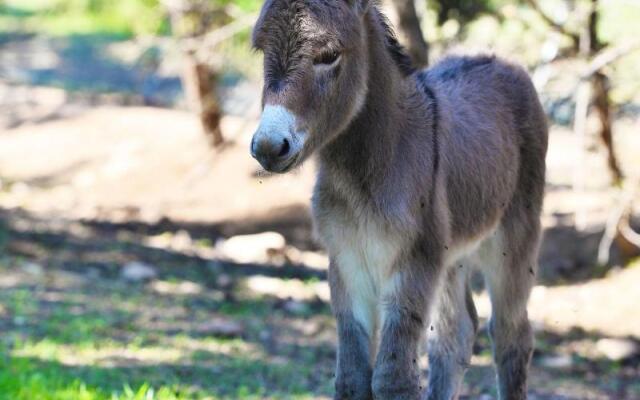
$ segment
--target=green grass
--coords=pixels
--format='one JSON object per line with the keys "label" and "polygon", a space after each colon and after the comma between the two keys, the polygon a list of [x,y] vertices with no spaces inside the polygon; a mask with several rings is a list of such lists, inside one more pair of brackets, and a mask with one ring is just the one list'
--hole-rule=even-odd
{"label": "green grass", "polygon": [[11,356],[5,353],[0,353],[0,399],[23,400],[150,400],[176,400],[192,398],[192,393],[178,387],[161,386],[157,390],[145,383],[133,388],[125,383],[120,389],[108,390],[100,386],[100,382],[105,380],[118,379],[123,380],[124,376],[115,376],[107,371],[100,371],[90,372],[90,379],[79,378],[77,373],[57,362],[40,360],[32,358]]}
{"label": "green grass", "polygon": [[[126,284],[118,279],[90,278],[80,273],[70,273],[55,269],[34,275],[23,268],[25,259],[6,257],[0,260],[0,276],[14,279],[0,290],[0,328],[4,331],[0,341],[0,400],[118,400],[122,399],[161,400],[205,399],[209,400],[256,399],[314,399],[331,394],[332,350],[326,343],[302,346],[295,343],[282,343],[275,347],[268,346],[259,338],[275,326],[287,326],[287,314],[272,300],[248,296],[241,291],[234,292],[232,300],[215,295],[211,291],[189,295],[157,293],[147,286]],[[213,318],[226,318],[241,322],[245,328],[241,337],[227,338],[200,331],[193,327],[208,323]],[[197,275],[207,270],[195,267],[179,268],[163,277],[179,284],[187,278],[205,283],[207,275]],[[174,262],[167,262],[167,272],[174,269]],[[105,246],[105,257],[111,256],[110,246]],[[320,318],[329,318],[327,308]],[[292,330],[292,337],[300,336]]]}
{"label": "green grass", "polygon": [[[316,396],[308,390],[309,380],[315,378],[312,364],[305,366],[293,363],[270,363],[253,356],[242,355],[226,356],[201,350],[191,354],[191,364],[185,361],[184,365],[160,363],[156,366],[124,367],[113,367],[78,365],[67,365],[59,360],[71,351],[51,343],[43,342],[35,345],[23,345],[22,351],[0,351],[0,399],[23,400],[73,400],[168,399],[257,399],[261,398],[284,399],[310,399]],[[87,351],[76,353],[80,356],[86,356]],[[16,355],[11,353],[26,353],[30,356]]]}
{"label": "green grass", "polygon": [[[234,286],[218,287],[219,270],[208,268],[206,261],[144,247],[144,236],[131,235],[127,242],[119,241],[116,231],[96,231],[84,239],[68,240],[67,234],[31,230],[29,235],[15,231],[12,224],[6,224],[6,254],[0,257],[0,386],[0,400],[187,400],[327,399],[332,396],[335,355],[335,324],[327,305],[313,301],[306,303],[309,312],[297,313],[285,308],[290,278],[285,272],[278,278],[282,284],[278,297],[252,292],[239,266],[227,266],[223,273],[233,275]],[[574,356],[575,367],[568,371],[552,371],[554,382],[545,377],[547,372],[537,363],[544,355],[565,353],[585,340],[595,344],[600,335],[577,331],[568,334],[539,333],[533,365],[538,392],[556,392],[555,385],[572,385],[593,392],[617,393],[616,385],[636,370],[632,366]],[[476,342],[476,354],[482,361],[472,367],[467,376],[467,397],[478,398],[484,394],[495,394],[489,338],[483,332]],[[157,282],[146,284],[128,284],[119,279],[117,263],[124,258],[140,260],[155,266],[164,289],[158,290]],[[238,323],[241,332],[233,337],[222,336],[218,331],[204,329],[215,319]],[[186,281],[200,284],[201,290],[190,292],[173,292],[168,282],[178,285]],[[36,260],[14,253],[29,248],[44,256]],[[585,371],[596,371],[602,379],[585,381]],[[318,283],[317,277],[302,281],[308,286]],[[637,385],[628,387],[632,396],[639,389]],[[40,270],[25,262],[42,263]]]}

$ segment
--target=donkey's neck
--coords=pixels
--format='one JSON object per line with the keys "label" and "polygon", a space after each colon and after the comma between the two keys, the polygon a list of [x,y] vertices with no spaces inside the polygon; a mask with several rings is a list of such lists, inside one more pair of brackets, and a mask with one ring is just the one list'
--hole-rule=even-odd
{"label": "donkey's neck", "polygon": [[390,167],[396,155],[401,131],[408,129],[407,124],[411,119],[407,117],[407,106],[409,94],[407,79],[397,66],[386,46],[386,29],[381,20],[382,17],[375,9],[366,16],[369,63],[368,68],[368,90],[364,104],[360,112],[342,134],[323,149],[320,154],[320,166],[349,178],[351,182],[368,191],[375,191],[377,186],[381,185],[389,173]]}

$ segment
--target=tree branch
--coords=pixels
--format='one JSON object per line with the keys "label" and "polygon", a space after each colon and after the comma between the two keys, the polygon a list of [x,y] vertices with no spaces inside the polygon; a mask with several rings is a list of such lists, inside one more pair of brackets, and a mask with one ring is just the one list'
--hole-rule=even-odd
{"label": "tree branch", "polygon": [[617,206],[612,211],[607,222],[604,233],[598,248],[598,263],[601,265],[608,265],[610,258],[610,249],[617,235],[621,234],[625,239],[640,249],[640,235],[633,231],[629,225],[629,218],[633,202],[640,187],[640,181],[628,184],[625,190],[621,192],[621,196]]}
{"label": "tree branch", "polygon": [[257,14],[248,14],[237,18],[232,22],[201,36],[181,40],[182,46],[188,51],[197,53],[208,52],[212,50],[212,48],[224,41],[229,39],[254,24],[257,18]]}
{"label": "tree branch", "polygon": [[539,5],[536,0],[526,0],[526,3],[553,29],[559,33],[571,39],[573,48],[577,50],[580,45],[580,36],[574,32],[568,30],[561,24],[557,22],[544,12]]}
{"label": "tree branch", "polygon": [[607,47],[593,58],[585,70],[581,75],[581,80],[587,80],[597,73],[605,67],[615,62],[621,58],[637,50],[640,50],[640,39],[636,39],[614,47]]}
{"label": "tree branch", "polygon": [[631,228],[630,223],[630,216],[627,216],[627,218],[623,218],[620,225],[619,232],[622,237],[630,243],[639,249],[640,249],[640,234],[636,232]]}

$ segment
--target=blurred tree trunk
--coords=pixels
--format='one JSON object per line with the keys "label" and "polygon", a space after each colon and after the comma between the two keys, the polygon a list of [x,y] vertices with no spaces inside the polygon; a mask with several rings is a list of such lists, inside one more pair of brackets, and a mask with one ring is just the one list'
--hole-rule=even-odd
{"label": "blurred tree trunk", "polygon": [[[607,154],[607,166],[615,186],[620,187],[619,204],[610,214],[604,234],[601,239],[598,254],[599,264],[608,264],[610,260],[610,246],[615,243],[626,261],[640,253],[640,235],[633,230],[630,225],[633,203],[640,183],[631,183],[624,176],[615,152],[613,137],[613,105],[610,98],[610,82],[604,68],[640,47],[640,39],[636,38],[630,42],[615,47],[600,41],[598,33],[599,17],[599,0],[589,0],[589,9],[585,26],[580,35],[568,30],[543,12],[536,0],[525,0],[535,10],[550,27],[571,39],[573,48],[578,50],[578,57],[588,64],[579,81],[576,98],[576,111],[574,125],[576,134],[584,137],[590,105],[592,105],[600,123],[598,135],[604,144]],[[576,215],[576,227],[580,227],[580,209]],[[574,187],[581,186],[583,179],[579,179],[580,184]]]}
{"label": "blurred tree trunk", "polygon": [[182,78],[186,94],[190,104],[194,111],[198,113],[202,128],[210,143],[214,147],[220,147],[224,142],[220,124],[222,117],[222,111],[216,94],[217,78],[216,71],[208,65],[198,61],[193,55],[188,55],[185,59],[185,65]]}
{"label": "blurred tree trunk", "polygon": [[616,156],[613,142],[612,127],[611,105],[609,95],[609,78],[604,74],[599,72],[594,75],[592,82],[594,97],[594,107],[600,121],[600,136],[604,144],[607,151],[608,164],[611,175],[615,184],[620,184],[624,177],[620,167]]}
{"label": "blurred tree trunk", "polygon": [[[623,47],[620,52],[613,50],[611,59],[597,66],[582,77],[583,81],[591,83],[591,102],[600,122],[599,135],[606,149],[608,161],[607,165],[615,185],[620,185],[624,177],[614,149],[612,107],[609,94],[610,88],[609,79],[603,69],[607,64],[614,61],[626,52],[634,49],[633,43],[626,51]],[[579,58],[593,65],[598,57],[604,55],[610,46],[600,41],[598,36],[599,12],[599,0],[589,0],[589,10],[585,27],[579,35],[567,29],[544,12],[536,0],[525,0],[528,5],[553,29],[571,39],[572,47],[577,50]],[[586,115],[580,116],[576,115],[576,119],[581,118],[586,118]]]}
{"label": "blurred tree trunk", "polygon": [[392,0],[393,5],[397,14],[398,20],[398,29],[413,61],[416,66],[421,68],[427,66],[429,62],[429,48],[427,43],[424,38],[415,6],[414,0]]}
{"label": "blurred tree trunk", "polygon": [[[612,110],[609,94],[609,80],[606,74],[601,71],[597,71],[593,76],[591,80],[593,96],[593,104],[600,122],[600,128],[599,135],[607,151],[608,165],[614,184],[619,185],[623,179],[623,174],[616,156],[613,142],[611,108]],[[599,0],[591,0],[591,7],[588,19],[587,32],[582,36],[586,43],[581,44],[581,52],[586,56],[585,59],[593,59],[605,46],[600,41],[598,36],[599,6]]]}
{"label": "blurred tree trunk", "polygon": [[[183,71],[182,80],[189,105],[198,114],[203,132],[213,147],[219,147],[224,144],[224,139],[220,125],[222,114],[220,103],[217,97],[217,82],[218,73],[213,66],[198,59],[193,49],[184,50],[185,64]],[[209,30],[214,19],[212,6],[207,1],[193,0],[166,0],[165,5],[169,12],[173,34],[179,39],[202,37]]]}
{"label": "blurred tree trunk", "polygon": [[[618,211],[613,212],[608,233],[606,228],[600,245],[598,261],[602,264],[608,263],[610,256],[609,250],[611,243],[615,243],[623,258],[625,263],[640,254],[640,237],[630,226],[633,202],[639,186],[627,183],[629,195],[624,197],[624,191],[621,191],[621,203]],[[608,167],[615,185],[622,187],[624,183],[624,177],[616,155],[613,141],[612,112],[612,106],[609,94],[610,86],[608,77],[601,68],[593,71],[591,81],[593,106],[600,122],[599,135],[607,151]],[[598,35],[599,9],[599,0],[592,0],[588,18],[587,31],[582,35],[581,52],[587,60],[594,60],[607,45],[600,41]]]}

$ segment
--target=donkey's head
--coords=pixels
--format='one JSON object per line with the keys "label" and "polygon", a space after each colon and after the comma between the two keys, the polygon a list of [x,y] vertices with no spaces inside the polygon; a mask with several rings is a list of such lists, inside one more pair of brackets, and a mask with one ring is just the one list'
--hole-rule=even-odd
{"label": "donkey's head", "polygon": [[254,47],[264,53],[263,116],[251,144],[251,153],[266,170],[283,174],[300,164],[312,153],[342,132],[361,109],[367,94],[368,67],[367,36],[364,20],[369,0],[266,0],[253,33]]}

